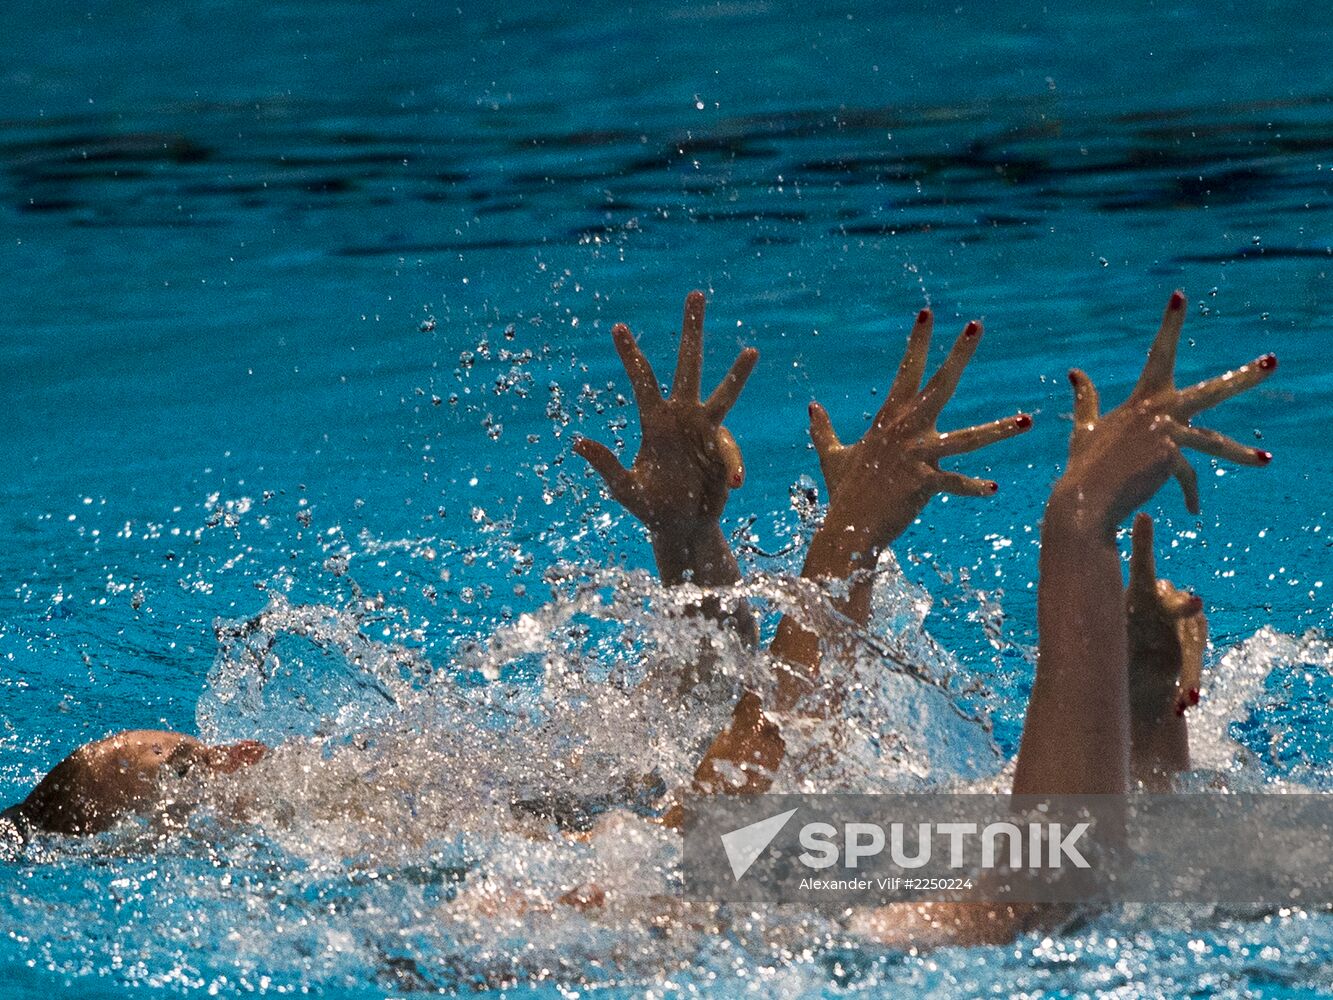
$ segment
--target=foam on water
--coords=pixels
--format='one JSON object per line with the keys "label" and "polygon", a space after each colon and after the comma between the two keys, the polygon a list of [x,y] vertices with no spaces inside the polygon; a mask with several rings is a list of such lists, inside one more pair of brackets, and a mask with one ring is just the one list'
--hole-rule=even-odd
{"label": "foam on water", "polygon": [[[318,987],[427,989],[522,983],[581,988],[655,983],[664,992],[690,993],[724,981],[733,992],[816,994],[839,987],[870,991],[888,981],[931,995],[988,989],[1015,977],[1035,989],[1132,979],[1166,983],[1199,958],[1194,928],[1209,925],[1210,975],[1252,966],[1252,956],[1215,960],[1256,918],[1269,926],[1264,962],[1298,984],[1328,978],[1328,966],[1313,957],[1328,928],[1296,910],[1250,914],[1140,907],[1109,912],[1059,940],[1028,938],[1009,949],[956,949],[905,958],[858,939],[843,916],[785,907],[688,906],[672,899],[680,859],[678,838],[651,820],[669,790],[683,787],[741,688],[770,689],[773,664],[688,609],[698,593],[689,587],[664,589],[646,573],[561,565],[548,572],[551,600],[432,664],[418,647],[382,634],[412,635],[410,615],[356,589],[345,605],[294,603],[278,594],[251,620],[217,623],[217,657],[198,711],[199,734],[212,741],[259,735],[278,747],[267,761],[211,788],[183,831],[138,822],[86,843],[39,839],[10,856],[27,890],[0,896],[10,926],[26,926],[34,964],[73,978],[95,972],[139,987],[290,990]],[[825,672],[818,698],[839,692],[833,719],[782,719],[792,752],[778,789],[857,790],[1005,786],[1005,764],[985,717],[962,707],[969,669],[933,640],[926,626],[931,597],[902,577],[891,557],[880,566],[872,627],[855,633],[842,662]],[[1265,679],[1284,668],[1333,665],[1327,639],[1264,630],[1212,656],[1204,703],[1192,720],[1198,784],[1256,785],[1271,780],[1235,736],[1254,713]],[[800,580],[777,573],[757,576],[728,597],[751,600],[769,624],[781,612],[828,627],[837,616],[823,593]],[[583,911],[560,900],[592,885],[605,904]],[[702,657],[712,670],[683,690],[681,669]],[[1157,957],[1174,940],[1183,950],[1169,961]],[[62,890],[70,878],[97,892]]]}

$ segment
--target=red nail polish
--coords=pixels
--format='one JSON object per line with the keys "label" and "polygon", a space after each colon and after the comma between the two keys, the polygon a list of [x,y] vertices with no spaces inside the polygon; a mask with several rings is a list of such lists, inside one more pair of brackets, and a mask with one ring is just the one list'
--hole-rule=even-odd
{"label": "red nail polish", "polygon": [[1195,705],[1199,704],[1201,694],[1199,689],[1195,688],[1191,688],[1188,692],[1188,697],[1190,705]]}
{"label": "red nail polish", "polygon": [[1177,717],[1184,717],[1186,710],[1186,705],[1182,703],[1177,703],[1175,707],[1175,713]]}
{"label": "red nail polish", "polygon": [[743,474],[737,473],[731,476],[730,484],[732,488],[739,488],[743,481]]}
{"label": "red nail polish", "polygon": [[1174,311],[1181,309],[1185,303],[1185,297],[1182,291],[1177,290],[1172,293],[1169,303],[1169,308]]}
{"label": "red nail polish", "polygon": [[1257,459],[1264,464],[1268,464],[1272,459],[1272,454],[1266,450],[1256,449],[1254,453]]}
{"label": "red nail polish", "polygon": [[968,322],[963,331],[963,335],[970,338],[978,335],[981,329],[980,324],[974,320]]}
{"label": "red nail polish", "polygon": [[1202,598],[1197,595],[1193,595],[1190,599],[1190,603],[1189,605],[1191,614],[1197,614],[1201,612],[1203,608],[1203,603]]}
{"label": "red nail polish", "polygon": [[991,481],[988,485],[988,490],[991,495],[997,494],[999,487],[997,482]]}
{"label": "red nail polish", "polygon": [[1259,359],[1258,366],[1261,370],[1268,371],[1274,370],[1278,364],[1276,356],[1270,353]]}
{"label": "red nail polish", "polygon": [[1077,386],[1079,382],[1079,374],[1075,371],[1071,370],[1068,374],[1068,379],[1072,385]]}
{"label": "red nail polish", "polygon": [[929,308],[922,308],[917,315],[917,323],[923,323],[929,320],[931,316],[931,312]]}
{"label": "red nail polish", "polygon": [[1024,413],[1020,413],[1014,418],[1016,426],[1021,429],[1026,429],[1032,427],[1032,419],[1030,415]]}

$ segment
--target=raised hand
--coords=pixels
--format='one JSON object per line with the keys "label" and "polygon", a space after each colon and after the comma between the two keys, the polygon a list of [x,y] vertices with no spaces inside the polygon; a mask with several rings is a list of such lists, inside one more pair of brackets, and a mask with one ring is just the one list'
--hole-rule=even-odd
{"label": "raised hand", "polygon": [[1189,768],[1189,755],[1184,713],[1199,700],[1203,656],[1207,639],[1207,626],[1200,597],[1176,588],[1170,581],[1157,577],[1153,544],[1154,525],[1150,516],[1140,512],[1134,520],[1129,582],[1125,597],[1128,650],[1128,681],[1130,702],[1132,771],[1136,778],[1159,790],[1169,787],[1169,775]]}
{"label": "raised hand", "polygon": [[893,385],[869,430],[854,445],[841,444],[825,409],[817,403],[810,404],[810,431],[830,494],[828,524],[837,532],[853,537],[863,556],[879,551],[906,528],[934,494],[942,492],[968,496],[992,496],[998,491],[998,483],[939,468],[940,459],[973,451],[1024,432],[1032,426],[1032,418],[1023,412],[973,427],[942,433],[936,428],[939,414],[952,396],[967,365],[979,343],[983,326],[974,320],[966,325],[944,362],[923,388],[921,384],[933,329],[933,315],[929,309],[920,310]]}
{"label": "raised hand", "polygon": [[1153,546],[1154,526],[1152,518],[1141,511],[1134,520],[1129,582],[1126,595],[1131,697],[1137,690],[1162,709],[1179,716],[1199,701],[1203,651],[1207,635],[1207,626],[1201,598],[1191,592],[1179,590],[1168,580],[1157,576]]}
{"label": "raised hand", "polygon": [[1254,386],[1269,376],[1278,364],[1271,353],[1231,371],[1180,390],[1173,384],[1177,347],[1185,315],[1186,298],[1180,290],[1172,294],[1139,381],[1128,399],[1105,416],[1099,415],[1099,397],[1089,377],[1075,368],[1069,376],[1075,392],[1075,426],[1070,445],[1070,463],[1059,488],[1065,487],[1066,499],[1080,508],[1085,515],[1100,519],[1100,528],[1109,531],[1156,492],[1170,475],[1179,480],[1188,511],[1198,514],[1199,500],[1196,474],[1181,450],[1188,447],[1241,465],[1266,466],[1273,456],[1266,451],[1248,447],[1216,432],[1191,425],[1192,417]]}
{"label": "raised hand", "polygon": [[[872,582],[865,571],[873,568],[882,549],[904,531],[935,493],[945,492],[968,496],[993,496],[999,488],[995,482],[940,469],[941,458],[973,451],[1029,430],[1032,419],[1025,412],[961,430],[942,433],[936,428],[939,414],[953,394],[982,334],[981,323],[968,322],[942,365],[922,388],[922,384],[934,321],[930,309],[922,309],[918,315],[892,387],[868,431],[852,446],[840,443],[824,408],[817,403],[810,404],[810,430],[830,496],[828,514],[812,541],[801,575],[810,579],[854,579],[850,589],[833,603],[853,621],[864,626],[870,615]],[[788,616],[781,621],[770,651],[786,665],[779,675],[777,706],[786,710],[809,691],[809,682],[818,672],[821,639]]]}
{"label": "raised hand", "polygon": [[730,490],[743,484],[744,468],[739,448],[722,422],[737,400],[757,360],[759,351],[750,347],[739,353],[728,374],[705,401],[701,401],[702,336],[705,302],[702,292],[692,291],[686,299],[677,366],[669,397],[663,398],[651,366],[627,326],[618,323],[612,330],[613,341],[632,385],[639,412],[642,440],[631,469],[626,469],[608,447],[585,437],[575,441],[574,450],[588,461],[604,480],[611,495],[653,532],[687,536],[719,519]]}

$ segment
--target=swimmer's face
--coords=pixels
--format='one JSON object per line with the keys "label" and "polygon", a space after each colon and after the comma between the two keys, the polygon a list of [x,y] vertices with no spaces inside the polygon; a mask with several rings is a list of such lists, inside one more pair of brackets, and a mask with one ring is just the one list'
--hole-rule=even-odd
{"label": "swimmer's face", "polygon": [[230,774],[263,760],[269,754],[269,748],[260,742],[252,740],[244,740],[236,743],[209,748],[209,767],[217,773]]}
{"label": "swimmer's face", "polygon": [[262,760],[271,752],[267,746],[257,741],[244,740],[235,743],[213,746],[196,745],[189,747],[184,754],[178,754],[174,763],[181,774],[197,769],[202,773],[231,774]]}

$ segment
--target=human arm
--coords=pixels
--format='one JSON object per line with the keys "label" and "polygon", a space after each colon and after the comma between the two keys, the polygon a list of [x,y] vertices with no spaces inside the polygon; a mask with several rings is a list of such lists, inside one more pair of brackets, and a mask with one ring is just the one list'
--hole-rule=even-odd
{"label": "human arm", "polygon": [[1127,625],[1122,577],[1114,538],[1116,527],[1173,476],[1180,482],[1190,512],[1198,512],[1197,478],[1180,449],[1188,447],[1240,464],[1265,465],[1272,456],[1190,423],[1191,417],[1263,381],[1277,366],[1272,354],[1183,390],[1174,385],[1175,354],[1185,314],[1185,298],[1179,291],[1172,295],[1140,379],[1128,400],[1102,417],[1093,383],[1080,370],[1069,373],[1075,392],[1074,430],[1067,469],[1052,491],[1042,524],[1038,596],[1039,649],[1036,677],[1028,705],[1013,788],[1015,794],[1122,793],[1129,787],[1131,755]]}

